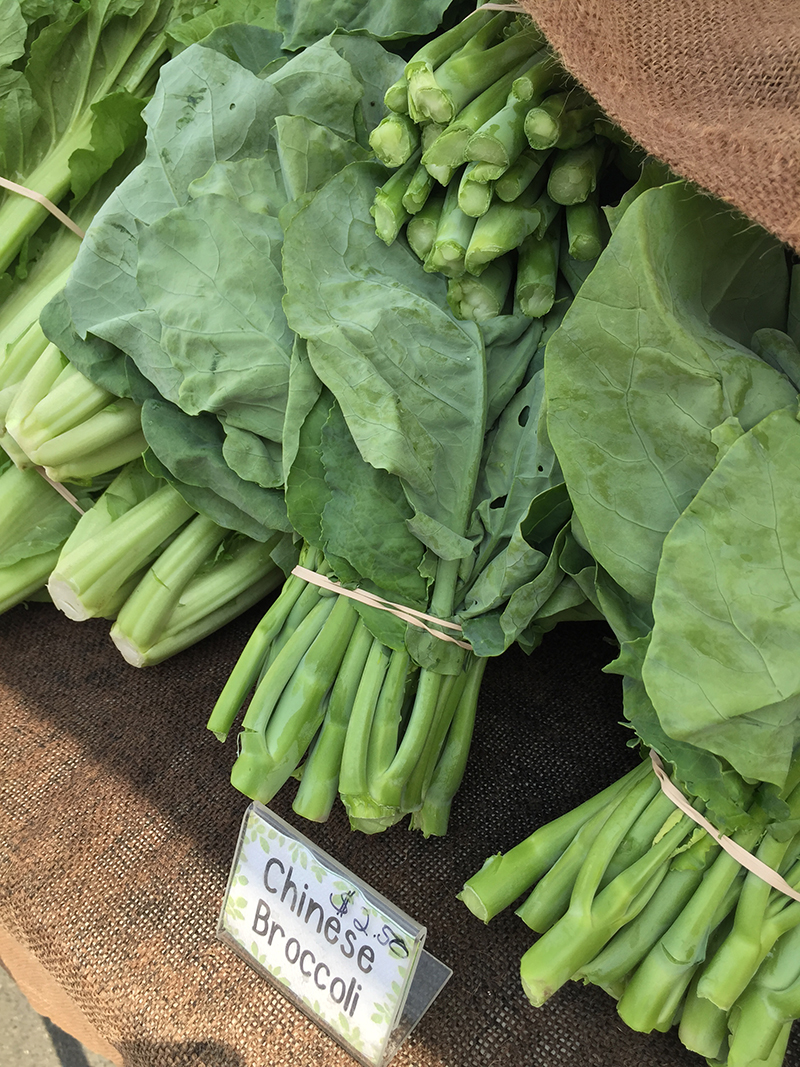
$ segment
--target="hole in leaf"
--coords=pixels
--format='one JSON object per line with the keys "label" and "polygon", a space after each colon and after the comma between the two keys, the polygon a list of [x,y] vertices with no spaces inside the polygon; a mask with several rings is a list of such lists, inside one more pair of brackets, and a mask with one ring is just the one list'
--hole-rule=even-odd
{"label": "hole in leaf", "polygon": [[504,495],[496,498],[490,503],[490,509],[500,509],[504,507],[508,496]]}
{"label": "hole in leaf", "polygon": [[518,417],[518,421],[519,425],[523,427],[527,425],[528,420],[530,413],[530,408],[527,404],[519,413]]}

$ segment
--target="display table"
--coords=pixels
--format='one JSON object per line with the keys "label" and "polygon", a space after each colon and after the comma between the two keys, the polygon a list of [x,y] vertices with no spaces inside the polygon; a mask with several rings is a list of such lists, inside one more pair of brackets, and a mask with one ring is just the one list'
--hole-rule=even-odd
{"label": "display table", "polygon": [[[39,1011],[124,1067],[352,1067],[354,1061],[214,936],[245,800],[228,783],[236,741],[221,745],[204,728],[208,712],[261,610],[254,610],[220,635],[157,667],[139,671],[124,662],[110,642],[107,622],[71,623],[48,604],[35,604],[0,617],[0,913],[0,951]],[[455,897],[461,886],[490,853],[507,849],[537,825],[573,806],[624,772],[638,758],[626,745],[631,733],[620,723],[619,679],[600,670],[614,656],[603,624],[563,624],[531,658],[514,649],[487,669],[469,767],[445,838],[426,840],[404,824],[373,837],[351,832],[341,806],[326,824],[308,824],[291,812],[292,782],[270,807],[428,928],[427,949],[454,970],[451,979],[393,1062],[401,1067],[698,1067],[704,1061],[683,1049],[674,1034],[632,1034],[617,1018],[612,1000],[598,989],[569,984],[541,1010],[530,1007],[518,983],[518,959],[534,937],[510,911],[484,927]],[[797,1034],[787,1057],[787,1067],[800,1066]]]}

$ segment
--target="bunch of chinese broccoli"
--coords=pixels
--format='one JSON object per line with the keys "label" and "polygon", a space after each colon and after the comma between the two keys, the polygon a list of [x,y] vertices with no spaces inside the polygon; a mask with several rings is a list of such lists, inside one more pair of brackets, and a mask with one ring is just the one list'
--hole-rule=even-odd
{"label": "bunch of chinese broccoli", "polygon": [[[646,191],[609,214],[613,235],[548,345],[544,358],[546,426],[572,501],[572,552],[560,559],[613,629],[620,651],[606,669],[622,676],[622,709],[639,745],[660,756],[679,792],[709,823],[701,829],[663,794],[647,761],[623,780],[487,865],[466,884],[462,899],[485,920],[531,889],[518,913],[541,935],[521,962],[522,987],[538,1006],[570,978],[599,984],[617,998],[621,1019],[644,1032],[676,1026],[683,1044],[724,1067],[780,1067],[793,1020],[800,1017],[797,949],[800,879],[798,720],[800,677],[793,652],[800,632],[798,521],[793,502],[800,468],[798,270],[790,251],[747,219],[685,183],[672,182]],[[776,887],[769,872],[753,869],[748,853],[782,878]],[[719,844],[722,833],[744,852],[733,855]]]}
{"label": "bunch of chinese broccoli", "polygon": [[2,171],[11,184],[0,202],[2,224],[0,334],[0,441],[5,457],[0,469],[0,611],[32,598],[51,599],[74,620],[99,616],[116,620],[112,636],[131,663],[155,663],[214,631],[271,591],[285,575],[278,564],[283,534],[260,528],[256,539],[202,515],[151,463],[147,470],[141,458],[148,446],[143,430],[141,402],[113,382],[90,380],[64,352],[76,339],[44,328],[46,306],[61,292],[74,264],[82,235],[103,203],[143,156],[145,126],[140,114],[172,49],[205,34],[228,16],[213,2],[191,5],[154,0],[122,4],[111,2],[55,4],[49,12],[10,3],[5,28]]}
{"label": "bunch of chinese broccoli", "polygon": [[[444,276],[427,272],[403,241],[387,247],[375,234],[370,208],[388,169],[374,157],[369,138],[381,120],[383,91],[401,74],[403,62],[373,39],[335,33],[287,57],[278,32],[252,27],[218,31],[168,62],[144,114],[149,129],[145,156],[109,197],[90,225],[63,291],[49,302],[40,320],[47,338],[95,385],[139,405],[148,471],[170,481],[187,504],[211,520],[264,542],[281,533],[295,539],[294,558],[282,539],[278,561],[290,572],[299,554],[310,571],[441,620],[457,641],[443,639],[380,609],[358,605],[291,574],[221,695],[209,725],[223,738],[248,698],[233,781],[245,794],[266,801],[302,766],[298,811],[324,819],[337,795],[344,799],[355,827],[378,830],[409,813],[425,833],[442,833],[466,761],[480,680],[488,656],[499,655],[516,640],[531,650],[558,620],[597,614],[559,562],[571,506],[542,421],[544,347],[586,275],[578,264],[563,271],[549,316],[533,320],[514,305],[479,323],[457,318],[448,306]],[[206,89],[201,102],[192,89],[200,77]]]}
{"label": "bunch of chinese broccoli", "polygon": [[597,985],[616,999],[619,1016],[630,1028],[645,1033],[675,1029],[682,1045],[719,1067],[781,1067],[793,1022],[800,1017],[800,843],[796,822],[800,811],[800,760],[795,754],[784,788],[741,782],[744,810],[729,840],[780,875],[789,891],[773,886],[757,871],[748,869],[721,844],[717,836],[680,811],[662,791],[649,759],[582,805],[538,829],[506,853],[493,856],[465,884],[459,899],[485,923],[520,899],[515,912],[538,937],[520,960],[520,978],[531,1004],[541,1007],[569,980]]}

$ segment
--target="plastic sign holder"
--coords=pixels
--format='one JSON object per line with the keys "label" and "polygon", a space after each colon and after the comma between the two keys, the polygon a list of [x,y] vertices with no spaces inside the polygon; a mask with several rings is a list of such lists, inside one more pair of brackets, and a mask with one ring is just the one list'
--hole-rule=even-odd
{"label": "plastic sign holder", "polygon": [[424,950],[425,929],[274,813],[255,802],[245,812],[218,923],[217,936],[366,1067],[382,1067],[389,1062],[451,976],[452,970]]}

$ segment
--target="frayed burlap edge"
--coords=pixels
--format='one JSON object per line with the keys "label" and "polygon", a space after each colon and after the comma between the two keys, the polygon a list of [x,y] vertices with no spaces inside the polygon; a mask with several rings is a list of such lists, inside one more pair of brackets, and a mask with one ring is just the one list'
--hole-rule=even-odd
{"label": "frayed burlap edge", "polygon": [[567,67],[618,123],[651,154],[669,164],[676,174],[699,185],[734,206],[795,249],[800,249],[800,9],[793,0],[684,0],[670,3],[648,0],[523,0],[523,5],[539,25]]}

